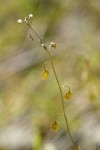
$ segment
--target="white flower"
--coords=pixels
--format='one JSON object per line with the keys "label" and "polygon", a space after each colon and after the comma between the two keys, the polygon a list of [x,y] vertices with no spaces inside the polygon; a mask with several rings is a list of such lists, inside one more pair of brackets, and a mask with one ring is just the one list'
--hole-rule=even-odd
{"label": "white flower", "polygon": [[27,17],[25,17],[24,22],[27,23],[28,23]]}
{"label": "white flower", "polygon": [[23,20],[22,19],[18,19],[17,22],[19,23],[23,23]]}
{"label": "white flower", "polygon": [[30,14],[29,17],[30,20],[33,16],[33,14]]}

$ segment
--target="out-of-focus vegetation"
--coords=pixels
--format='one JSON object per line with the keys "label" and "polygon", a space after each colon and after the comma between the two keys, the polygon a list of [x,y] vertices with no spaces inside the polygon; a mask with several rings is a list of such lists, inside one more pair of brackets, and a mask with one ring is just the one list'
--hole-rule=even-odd
{"label": "out-of-focus vegetation", "polygon": [[[7,149],[7,148],[15,150],[16,148],[22,147],[22,149],[31,149],[32,144],[34,149],[52,150],[71,149],[70,143],[66,135],[66,129],[64,120],[62,115],[59,117],[60,127],[60,131],[55,134],[50,131],[49,126],[56,116],[58,112],[62,113],[62,109],[59,91],[49,61],[46,66],[49,70],[49,78],[44,81],[41,79],[41,75],[45,61],[48,61],[48,57],[37,41],[35,36],[33,43],[29,38],[30,30],[22,24],[21,25],[17,23],[17,19],[27,16],[32,13],[34,15],[32,25],[48,46],[52,40],[57,44],[57,50],[52,51],[52,56],[56,70],[62,86],[66,85],[70,86],[73,95],[72,99],[67,102],[65,100],[66,110],[72,134],[76,142],[80,144],[83,150],[95,150],[100,144],[100,71],[100,13],[100,0],[94,0],[54,0],[0,0],[0,73],[0,147]],[[63,89],[63,95],[67,90]]]}

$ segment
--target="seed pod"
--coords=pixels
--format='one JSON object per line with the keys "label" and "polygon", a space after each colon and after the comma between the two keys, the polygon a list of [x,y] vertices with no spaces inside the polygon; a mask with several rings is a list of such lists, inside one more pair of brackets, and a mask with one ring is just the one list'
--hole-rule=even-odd
{"label": "seed pod", "polygon": [[72,97],[72,93],[69,89],[69,91],[65,93],[64,97],[66,97],[64,98],[68,100]]}
{"label": "seed pod", "polygon": [[59,123],[55,120],[50,124],[50,128],[53,132],[57,132],[58,131],[60,127]]}
{"label": "seed pod", "polygon": [[68,100],[72,97],[72,92],[70,90],[69,86],[64,86],[62,87],[67,87],[69,89],[68,92],[65,93],[64,97],[67,101]]}
{"label": "seed pod", "polygon": [[49,72],[48,70],[44,68],[44,69],[41,76],[43,80],[46,80],[48,78]]}
{"label": "seed pod", "polygon": [[55,49],[56,49],[56,44],[53,42],[51,42],[49,48],[51,47]]}

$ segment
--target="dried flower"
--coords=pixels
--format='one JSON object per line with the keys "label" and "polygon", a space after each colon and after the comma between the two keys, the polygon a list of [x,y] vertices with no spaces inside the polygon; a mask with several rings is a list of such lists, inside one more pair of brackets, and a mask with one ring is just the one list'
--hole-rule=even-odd
{"label": "dried flower", "polygon": [[23,24],[23,20],[22,19],[18,19],[17,22],[21,24],[22,22]]}

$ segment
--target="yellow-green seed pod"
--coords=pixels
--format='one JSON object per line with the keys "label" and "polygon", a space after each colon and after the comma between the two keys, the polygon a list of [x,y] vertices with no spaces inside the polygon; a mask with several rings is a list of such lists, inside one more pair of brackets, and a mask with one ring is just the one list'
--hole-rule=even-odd
{"label": "yellow-green seed pod", "polygon": [[57,132],[58,131],[60,127],[59,123],[55,120],[50,124],[50,128],[53,132]]}
{"label": "yellow-green seed pod", "polygon": [[47,69],[44,69],[41,76],[42,79],[45,80],[48,78],[49,72]]}
{"label": "yellow-green seed pod", "polygon": [[49,47],[51,47],[55,49],[56,49],[56,44],[53,42],[51,42]]}
{"label": "yellow-green seed pod", "polygon": [[72,96],[72,92],[70,90],[66,93],[65,94],[64,96],[66,100],[69,100]]}

